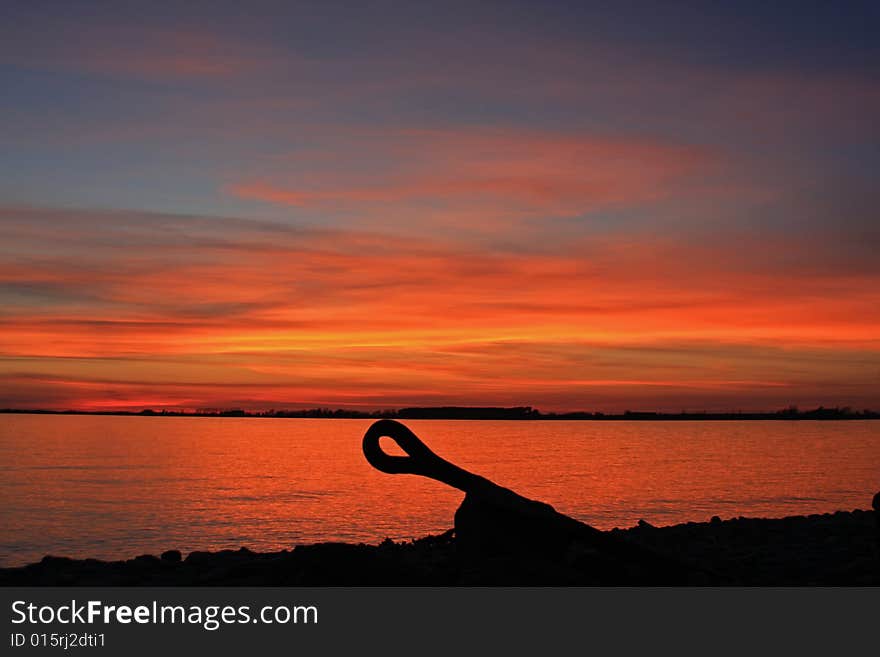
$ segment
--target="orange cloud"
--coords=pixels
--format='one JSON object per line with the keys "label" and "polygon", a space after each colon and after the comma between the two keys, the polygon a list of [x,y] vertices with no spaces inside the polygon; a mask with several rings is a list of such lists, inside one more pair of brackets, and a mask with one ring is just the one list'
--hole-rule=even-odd
{"label": "orange cloud", "polygon": [[[754,407],[811,400],[828,404],[832,395],[863,402],[875,396],[880,350],[879,275],[870,271],[826,271],[809,261],[779,269],[765,262],[761,244],[686,244],[649,236],[611,237],[574,242],[556,252],[481,250],[465,243],[395,238],[352,232],[311,231],[257,223],[178,217],[135,218],[129,225],[124,214],[24,213],[12,211],[0,218],[7,240],[0,280],[2,343],[0,347],[0,406],[24,405],[28,394],[35,406],[222,406],[275,407],[304,404],[382,407],[424,403],[532,403],[554,408],[656,404],[733,404],[745,398]],[[67,217],[69,231],[48,230],[61,217]]]}

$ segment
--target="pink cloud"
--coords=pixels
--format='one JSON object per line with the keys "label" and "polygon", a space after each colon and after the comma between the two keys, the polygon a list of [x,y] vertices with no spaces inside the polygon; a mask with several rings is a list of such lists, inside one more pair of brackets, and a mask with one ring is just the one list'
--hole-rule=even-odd
{"label": "pink cloud", "polygon": [[373,155],[386,163],[380,175],[370,171],[344,171],[318,162],[316,169],[299,162],[309,173],[300,176],[282,169],[268,171],[260,177],[228,185],[227,190],[240,198],[290,206],[348,210],[365,215],[402,216],[419,206],[422,214],[441,222],[464,223],[480,218],[491,221],[493,217],[574,216],[606,207],[636,205],[666,197],[677,186],[690,178],[704,176],[717,159],[704,150],[656,140],[491,129],[482,130],[391,131],[373,143]]}

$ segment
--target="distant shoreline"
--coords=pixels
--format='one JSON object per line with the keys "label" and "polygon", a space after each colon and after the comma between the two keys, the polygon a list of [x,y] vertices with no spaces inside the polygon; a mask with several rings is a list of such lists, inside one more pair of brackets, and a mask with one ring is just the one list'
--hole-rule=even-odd
{"label": "distant shoreline", "polygon": [[111,411],[22,409],[0,409],[0,414],[117,416],[144,417],[301,418],[326,419],[378,419],[419,420],[426,419],[449,420],[503,420],[526,421],[547,420],[608,421],[730,421],[865,420],[880,420],[880,412],[871,410],[855,411],[848,408],[819,408],[803,411],[793,407],[772,412],[691,412],[671,413],[636,411],[627,411],[623,413],[607,413],[582,411],[562,413],[545,413],[528,406],[507,408],[493,407],[418,407],[370,412],[322,408],[295,410],[246,411],[239,409],[200,411],[196,412],[171,410]]}

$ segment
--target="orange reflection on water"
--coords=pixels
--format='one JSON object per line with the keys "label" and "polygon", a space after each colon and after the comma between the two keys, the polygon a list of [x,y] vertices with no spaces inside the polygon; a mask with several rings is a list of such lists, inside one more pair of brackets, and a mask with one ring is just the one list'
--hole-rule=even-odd
{"label": "orange reflection on water", "polygon": [[[434,481],[414,476],[390,476],[371,469],[362,456],[360,442],[369,422],[358,420],[124,417],[0,415],[0,526],[0,560],[5,565],[35,561],[47,553],[81,557],[121,558],[162,551],[248,547],[257,550],[289,548],[300,543],[331,540],[377,542],[384,538],[407,539],[448,529],[462,494]],[[867,507],[878,485],[876,474],[880,456],[880,422],[585,422],[415,421],[406,423],[439,455],[527,496],[549,502],[559,510],[602,528],[633,525],[640,517],[660,525],[719,516],[777,516]]]}

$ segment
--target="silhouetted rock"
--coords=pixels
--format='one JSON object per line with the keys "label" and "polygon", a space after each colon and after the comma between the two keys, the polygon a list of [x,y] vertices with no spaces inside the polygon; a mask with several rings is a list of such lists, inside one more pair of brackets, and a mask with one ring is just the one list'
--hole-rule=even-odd
{"label": "silhouetted rock", "polygon": [[[515,547],[476,559],[468,557],[453,531],[408,542],[386,541],[379,545],[315,544],[268,554],[246,551],[194,552],[178,563],[153,557],[110,562],[91,559],[77,560],[53,556],[24,567],[0,569],[0,586],[132,585],[145,586],[258,586],[325,585],[372,586],[527,585],[649,585],[658,583],[652,571],[640,571],[625,560],[615,559],[577,541],[556,556]],[[682,561],[702,567],[701,579],[690,572],[680,579],[661,582],[674,584],[803,586],[880,585],[880,562],[877,558],[877,529],[873,510],[770,519],[741,518],[719,522],[687,523],[665,527],[636,527],[602,533],[660,553],[678,555]]]}
{"label": "silhouetted rock", "polygon": [[161,553],[161,560],[166,562],[173,563],[177,563],[181,562],[182,558],[181,552],[177,550],[169,550]]}
{"label": "silhouetted rock", "polygon": [[875,520],[877,531],[877,538],[878,544],[877,548],[878,556],[880,556],[880,491],[873,496],[872,502],[872,507],[874,511]]}

